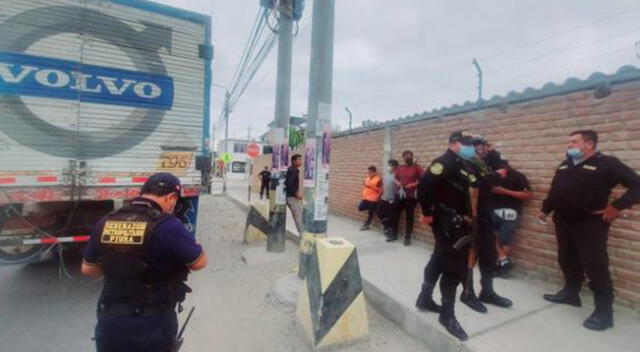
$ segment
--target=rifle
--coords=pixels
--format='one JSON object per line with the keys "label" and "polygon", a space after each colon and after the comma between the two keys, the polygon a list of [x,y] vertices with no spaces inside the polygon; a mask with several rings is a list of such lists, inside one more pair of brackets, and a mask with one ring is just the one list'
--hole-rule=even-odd
{"label": "rifle", "polygon": [[180,349],[184,341],[184,338],[182,337],[186,327],[188,324],[193,313],[196,307],[192,307],[174,343],[171,348],[170,352],[178,352]]}

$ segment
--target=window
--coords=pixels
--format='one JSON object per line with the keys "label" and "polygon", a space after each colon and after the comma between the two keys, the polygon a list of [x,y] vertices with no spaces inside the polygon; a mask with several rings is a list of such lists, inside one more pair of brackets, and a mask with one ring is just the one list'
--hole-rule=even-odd
{"label": "window", "polygon": [[263,150],[262,154],[270,154],[274,151],[273,150],[272,146],[268,145],[264,146],[263,145]]}
{"label": "window", "polygon": [[234,143],[234,153],[246,153],[247,148],[247,144],[245,143]]}
{"label": "window", "polygon": [[234,161],[231,166],[231,172],[234,173],[246,173],[246,162],[242,162]]}

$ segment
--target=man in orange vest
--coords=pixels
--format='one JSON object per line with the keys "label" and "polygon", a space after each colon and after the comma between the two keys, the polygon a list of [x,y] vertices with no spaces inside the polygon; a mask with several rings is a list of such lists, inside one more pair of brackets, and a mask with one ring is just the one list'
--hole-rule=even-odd
{"label": "man in orange vest", "polygon": [[370,166],[368,169],[368,176],[364,179],[362,194],[362,199],[358,208],[361,211],[367,211],[368,215],[367,219],[363,226],[359,229],[362,231],[368,230],[371,223],[382,192],[382,181],[375,166]]}

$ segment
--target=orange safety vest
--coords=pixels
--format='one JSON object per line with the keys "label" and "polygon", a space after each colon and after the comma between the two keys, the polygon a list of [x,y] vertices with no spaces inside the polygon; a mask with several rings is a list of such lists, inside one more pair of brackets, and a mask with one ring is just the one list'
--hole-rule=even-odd
{"label": "orange safety vest", "polygon": [[381,193],[381,189],[380,185],[381,183],[381,179],[378,175],[371,177],[367,177],[364,182],[365,186],[362,192],[362,198],[367,201],[375,202],[379,201]]}

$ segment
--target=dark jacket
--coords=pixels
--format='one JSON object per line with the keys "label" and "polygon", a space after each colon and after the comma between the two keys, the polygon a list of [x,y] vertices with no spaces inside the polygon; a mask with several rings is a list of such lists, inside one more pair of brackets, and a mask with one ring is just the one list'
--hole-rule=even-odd
{"label": "dark jacket", "polygon": [[299,181],[299,169],[293,166],[292,166],[287,169],[285,180],[285,188],[287,197],[296,197],[300,186]]}

